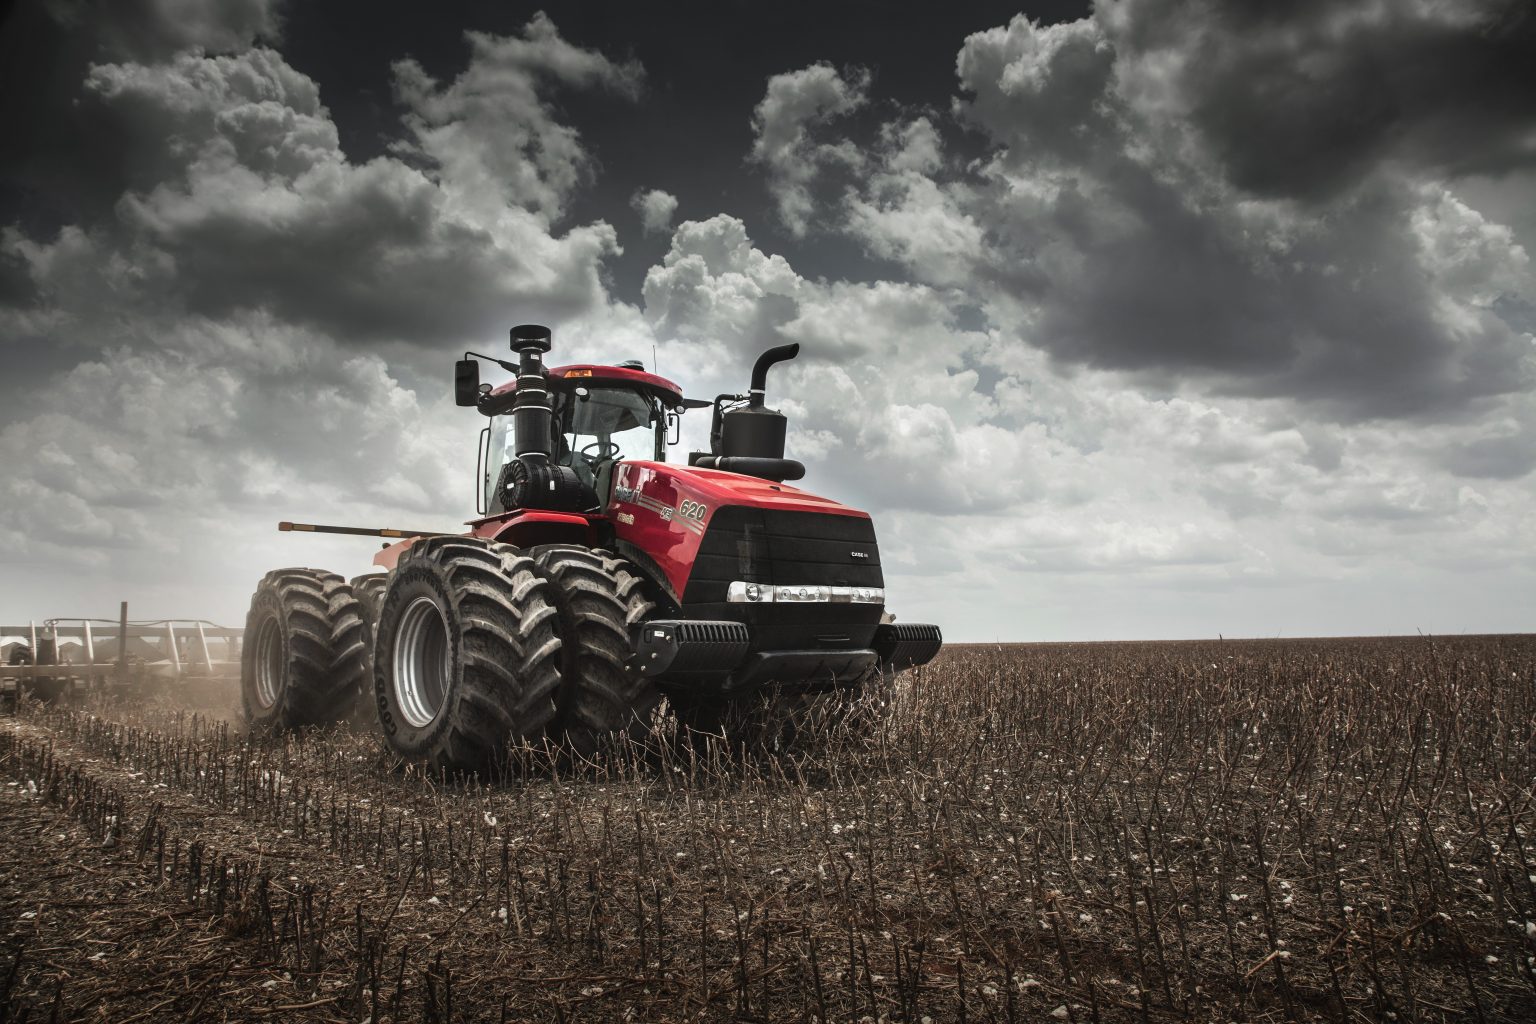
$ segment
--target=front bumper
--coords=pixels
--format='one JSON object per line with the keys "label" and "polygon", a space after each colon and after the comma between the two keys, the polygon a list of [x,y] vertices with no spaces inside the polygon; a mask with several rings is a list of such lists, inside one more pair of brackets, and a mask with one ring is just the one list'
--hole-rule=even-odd
{"label": "front bumper", "polygon": [[942,645],[942,633],[937,625],[902,623],[879,624],[869,648],[752,651],[751,631],[746,624],[734,621],[662,620],[647,623],[638,631],[632,667],[644,676],[674,678],[697,689],[707,689],[723,694],[738,694],[773,682],[793,689],[832,689],[859,681],[876,665],[885,671],[897,671],[925,664],[936,656]]}

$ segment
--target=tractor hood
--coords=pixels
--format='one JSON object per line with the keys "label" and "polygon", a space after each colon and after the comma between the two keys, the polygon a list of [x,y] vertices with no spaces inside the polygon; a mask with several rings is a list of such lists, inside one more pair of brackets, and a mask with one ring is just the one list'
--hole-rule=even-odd
{"label": "tractor hood", "polygon": [[[647,461],[625,461],[619,465],[615,477],[615,491],[621,486],[635,488],[658,501],[675,506],[679,503],[668,498],[692,499],[710,507],[741,506],[768,508],[784,511],[803,511],[839,514],[869,519],[868,513],[787,484],[720,470]],[[706,510],[702,522],[707,523],[709,514]]]}
{"label": "tractor hood", "polygon": [[612,523],[623,553],[643,552],[665,575],[675,595],[684,594],[702,540],[717,512],[723,509],[760,509],[767,513],[829,516],[869,524],[868,513],[783,483],[711,469],[645,461],[623,461],[616,466],[612,491],[604,511]]}

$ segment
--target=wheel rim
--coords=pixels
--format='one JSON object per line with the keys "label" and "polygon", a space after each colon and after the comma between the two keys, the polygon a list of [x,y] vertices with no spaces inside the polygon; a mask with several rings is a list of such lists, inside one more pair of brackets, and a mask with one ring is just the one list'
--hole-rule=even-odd
{"label": "wheel rim", "polygon": [[443,705],[451,672],[447,622],[437,602],[431,596],[420,596],[406,607],[397,632],[393,652],[393,662],[396,697],[403,717],[414,727],[424,727],[433,721]]}
{"label": "wheel rim", "polygon": [[279,619],[273,615],[262,622],[256,641],[255,664],[256,699],[260,709],[270,708],[276,703],[283,669],[283,649]]}

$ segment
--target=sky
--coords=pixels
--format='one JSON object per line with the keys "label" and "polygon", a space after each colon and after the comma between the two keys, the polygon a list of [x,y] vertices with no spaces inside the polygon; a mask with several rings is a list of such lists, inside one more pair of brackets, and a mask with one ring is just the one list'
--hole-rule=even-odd
{"label": "sky", "polygon": [[[887,4],[557,4],[238,0],[21,0],[0,24],[0,605],[0,622],[59,616],[186,616],[239,624],[260,574],[283,564],[367,572],[376,541],[276,533],[278,519],[447,531],[473,515],[477,413],[452,405],[452,362],[467,348],[498,353],[513,323],[552,326],[556,362],[642,360],[698,397],[742,389],[757,352],[798,341],[802,355],[771,374],[768,401],[791,417],[787,455],[807,464],[804,487],[870,511],[879,535],[890,609],[903,620],[939,622],[950,640],[1065,640],[1531,631],[1536,607],[1536,13],[1506,0],[1314,0],[1285,4],[1191,0],[945,5],[896,18]],[[683,448],[699,445],[708,417],[691,415]]]}

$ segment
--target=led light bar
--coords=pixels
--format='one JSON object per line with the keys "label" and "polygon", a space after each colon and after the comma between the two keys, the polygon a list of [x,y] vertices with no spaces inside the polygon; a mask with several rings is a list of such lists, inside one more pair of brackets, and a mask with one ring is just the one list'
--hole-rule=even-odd
{"label": "led light bar", "polygon": [[727,601],[733,603],[839,603],[884,604],[884,588],[813,585],[772,585],[738,581],[728,584]]}

